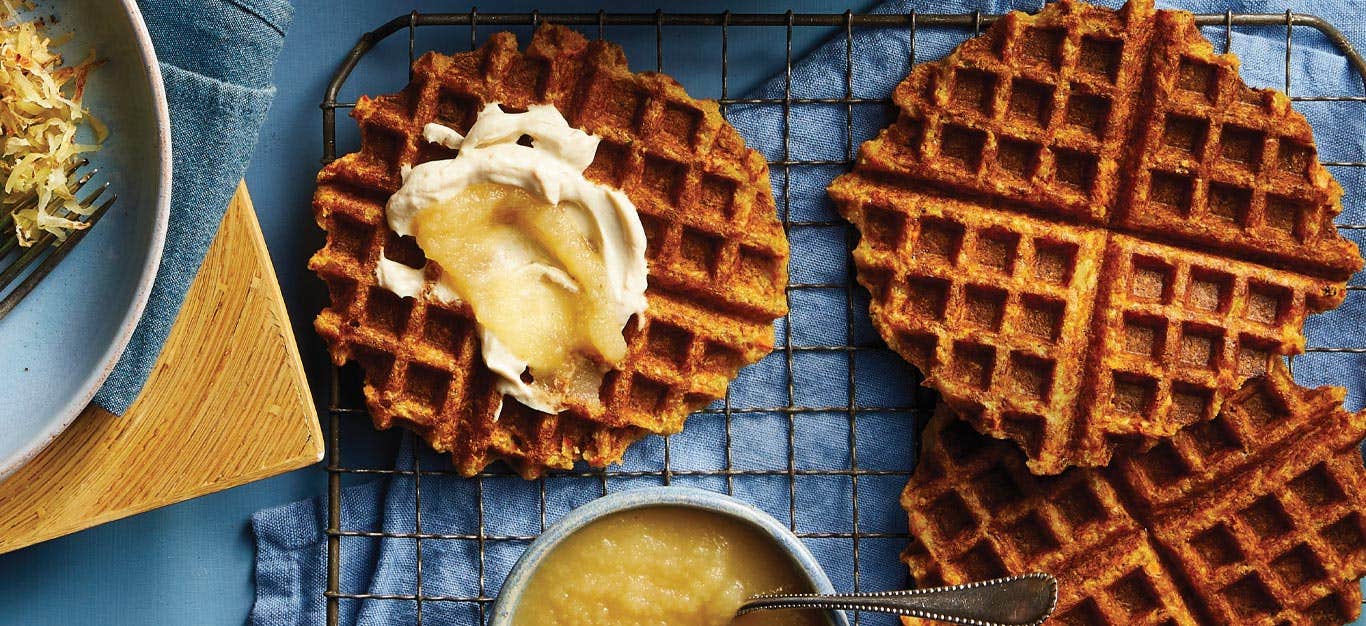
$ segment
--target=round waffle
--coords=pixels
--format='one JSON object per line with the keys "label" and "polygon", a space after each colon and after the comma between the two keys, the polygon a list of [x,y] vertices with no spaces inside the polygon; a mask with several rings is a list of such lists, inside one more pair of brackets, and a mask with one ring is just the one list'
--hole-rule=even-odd
{"label": "round waffle", "polygon": [[1342,409],[1343,389],[1298,387],[1279,361],[1264,375],[1250,380],[1226,400],[1217,419],[1189,426],[1145,453],[1117,453],[1110,468],[1072,468],[1056,476],[1035,476],[1026,471],[1024,455],[1014,446],[979,435],[942,405],[927,427],[918,464],[902,495],[913,540],[902,556],[918,586],[957,584],[1034,571],[1050,572],[1059,578],[1058,606],[1052,621],[1063,624],[1345,624],[1360,615],[1362,598],[1359,581],[1366,572],[1366,473],[1359,449],[1366,432],[1366,412],[1348,413]]}
{"label": "round waffle", "polygon": [[837,179],[828,189],[838,208],[862,233],[854,254],[860,282],[870,290],[872,320],[891,347],[919,368],[952,408],[981,432],[1015,441],[1027,452],[1030,471],[1055,474],[1072,465],[1103,466],[1117,447],[1147,448],[1186,425],[1212,419],[1227,396],[1278,357],[1303,351],[1303,318],[1341,304],[1346,279],[1363,265],[1354,244],[1339,236],[1331,221],[1341,210],[1341,189],[1318,161],[1310,127],[1281,92],[1250,89],[1238,78],[1236,57],[1215,54],[1187,12],[1154,11],[1150,0],[1134,0],[1119,11],[1063,0],[1032,16],[1013,12],[941,61],[917,66],[893,93],[899,118],[862,148],[853,172]]}
{"label": "round waffle", "polygon": [[[353,112],[361,130],[362,148],[326,166],[319,175],[314,201],[315,220],[327,233],[327,242],[309,265],[328,285],[331,303],[314,322],[337,365],[356,360],[364,370],[366,402],[377,428],[399,423],[422,435],[437,450],[450,453],[457,469],[467,476],[502,458],[528,478],[582,459],[598,467],[619,460],[629,444],[647,434],[679,432],[689,413],[721,397],[739,368],[771,352],[774,319],[785,314],[788,244],[775,214],[766,162],[722,118],[715,102],[692,99],[674,79],[659,73],[630,73],[622,49],[605,41],[590,41],[568,28],[550,25],[540,27],[524,53],[511,33],[497,33],[481,49],[454,55],[426,54],[413,64],[411,83],[400,93],[359,100]],[[604,379],[597,408],[571,408],[553,416],[501,398],[480,355],[473,314],[467,306],[446,305],[430,294],[438,269],[428,268],[428,287],[416,298],[402,298],[378,286],[374,269],[381,255],[419,269],[426,261],[413,240],[396,236],[385,224],[385,202],[401,185],[401,167],[454,156],[450,150],[422,140],[423,126],[435,122],[466,133],[483,105],[494,102],[513,110],[533,104],[553,104],[572,125],[602,139],[586,178],[625,191],[637,208],[647,236],[648,283],[643,324],[626,324],[627,357]]]}

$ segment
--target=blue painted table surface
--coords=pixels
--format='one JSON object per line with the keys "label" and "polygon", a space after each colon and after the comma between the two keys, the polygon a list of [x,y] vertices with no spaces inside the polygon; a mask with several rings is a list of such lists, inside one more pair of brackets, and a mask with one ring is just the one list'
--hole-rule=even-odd
{"label": "blue painted table surface", "polygon": [[[254,551],[248,517],[256,510],[324,493],[327,474],[316,466],[115,522],[0,557],[0,624],[244,624],[253,599]],[[319,101],[338,62],[363,33],[408,10],[466,12],[471,5],[451,2],[393,2],[389,0],[295,0],[296,15],[275,73],[279,92],[262,134],[247,178],[317,397],[326,392],[324,352],[309,324],[321,305],[322,287],[306,270],[307,259],[320,243],[321,235],[312,222],[308,208],[321,153]],[[726,8],[747,12],[783,11],[835,12],[867,10],[874,2],[835,3],[805,0],[778,2],[732,2],[701,0],[648,3],[597,0],[550,3],[489,1],[479,5],[480,12],[547,11],[574,12],[619,11],[648,12],[657,6],[669,12],[719,12]],[[781,29],[731,38],[730,94],[741,94],[784,66]],[[372,93],[395,91],[406,82],[404,37],[395,36],[366,59],[351,84]],[[671,54],[665,68],[697,95],[716,96],[719,68],[705,67]],[[606,36],[624,45],[634,68],[655,69],[653,29],[608,30]],[[393,437],[381,434],[372,440],[348,442],[348,461],[366,457],[381,465],[393,449]],[[798,28],[794,34],[793,56],[799,55],[832,33],[830,29]],[[452,29],[449,42],[423,39],[426,46],[462,50],[468,45],[468,30]],[[666,33],[664,45],[675,52],[689,43],[686,28]],[[353,99],[359,92],[353,88],[342,95]],[[924,2],[924,10],[933,11],[933,2]]]}

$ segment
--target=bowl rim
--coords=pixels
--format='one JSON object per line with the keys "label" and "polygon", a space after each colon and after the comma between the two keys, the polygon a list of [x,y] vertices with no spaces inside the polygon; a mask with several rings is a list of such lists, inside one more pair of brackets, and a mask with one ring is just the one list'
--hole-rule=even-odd
{"label": "bowl rim", "polygon": [[[803,575],[817,593],[837,593],[827,575],[816,559],[792,530],[761,509],[726,494],[684,486],[660,486],[631,489],[602,496],[574,509],[545,529],[527,548],[512,567],[502,585],[489,622],[490,626],[508,626],[521,595],[535,572],[549,553],[570,535],[591,523],[608,515],[625,511],[664,506],[691,508],[719,514],[744,523],[774,540],[792,559],[799,573]],[[834,626],[848,626],[847,618],[842,611],[828,611],[827,615]]]}
{"label": "bowl rim", "polygon": [[135,0],[118,0],[128,17],[139,52],[139,59],[147,73],[156,118],[158,163],[157,172],[159,179],[154,208],[155,213],[148,254],[140,270],[141,276],[135,288],[131,305],[117,334],[100,359],[100,366],[87,377],[81,393],[71,399],[49,423],[32,440],[6,459],[0,459],[0,481],[4,480],[34,458],[72,424],[84,411],[113,370],[123,353],[143,315],[162,259],[170,212],[173,162],[170,119],[166,93],[157,55],[146,24]]}

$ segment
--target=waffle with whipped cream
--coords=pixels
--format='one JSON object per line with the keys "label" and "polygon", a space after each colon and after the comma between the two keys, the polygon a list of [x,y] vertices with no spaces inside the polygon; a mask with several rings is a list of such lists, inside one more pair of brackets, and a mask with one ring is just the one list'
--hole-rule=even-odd
{"label": "waffle with whipped cream", "polygon": [[[549,24],[538,29],[524,53],[511,33],[498,33],[478,50],[452,55],[429,53],[414,63],[411,83],[399,93],[360,100],[352,113],[361,128],[362,148],[326,166],[319,175],[313,206],[316,220],[327,233],[327,244],[310,260],[310,268],[327,283],[332,302],[314,321],[338,366],[354,360],[364,369],[366,403],[377,428],[400,424],[422,435],[436,450],[450,453],[459,472],[470,475],[503,458],[528,478],[584,460],[597,467],[619,460],[628,445],[649,433],[678,433],[689,413],[721,397],[739,368],[771,352],[774,319],[786,313],[787,241],[775,213],[766,162],[722,118],[715,102],[692,99],[670,76],[630,72],[621,48],[605,41],[589,41],[570,29]],[[480,338],[470,307],[434,296],[437,271],[411,237],[398,237],[386,224],[385,203],[401,187],[406,169],[432,160],[453,158],[454,151],[423,133],[430,123],[467,133],[481,110],[492,102],[514,112],[536,104],[551,104],[575,127],[602,139],[584,177],[625,192],[635,206],[647,239],[648,282],[644,315],[625,324],[626,357],[604,376],[597,403],[572,406],[554,414],[536,411],[501,395],[480,352]],[[382,258],[425,271],[428,283],[406,298],[379,284],[375,271]]]}

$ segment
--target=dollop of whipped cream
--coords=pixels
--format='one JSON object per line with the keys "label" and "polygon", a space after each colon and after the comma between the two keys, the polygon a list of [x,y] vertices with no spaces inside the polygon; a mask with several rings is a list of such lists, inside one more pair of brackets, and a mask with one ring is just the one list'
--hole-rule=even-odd
{"label": "dollop of whipped cream", "polygon": [[[568,395],[595,396],[603,376],[625,353],[620,329],[646,309],[646,237],[635,206],[623,191],[589,181],[583,174],[594,158],[600,139],[571,126],[553,105],[532,105],[523,113],[507,113],[495,102],[483,108],[466,136],[440,124],[426,124],[423,139],[459,151],[455,158],[428,162],[403,170],[404,184],[386,203],[387,224],[398,235],[415,236],[429,258],[437,260],[441,275],[428,293],[441,302],[467,301],[475,311],[484,362],[497,377],[497,390],[533,409],[554,414],[564,409]],[[402,297],[421,297],[426,283],[424,271],[382,257],[375,269],[378,284]],[[566,359],[546,355],[553,351],[583,350],[584,345],[550,345],[549,338],[576,339],[590,347],[619,342],[614,348]],[[528,362],[553,362],[569,372],[536,371]],[[445,223],[429,211],[453,211],[457,221]],[[616,337],[603,339],[602,320],[611,319]],[[577,311],[589,320],[575,319],[563,311]]]}

